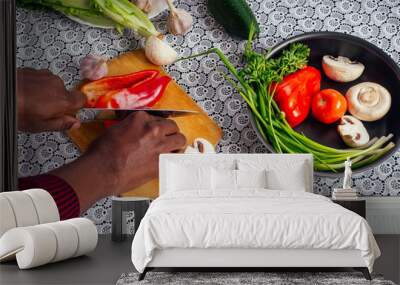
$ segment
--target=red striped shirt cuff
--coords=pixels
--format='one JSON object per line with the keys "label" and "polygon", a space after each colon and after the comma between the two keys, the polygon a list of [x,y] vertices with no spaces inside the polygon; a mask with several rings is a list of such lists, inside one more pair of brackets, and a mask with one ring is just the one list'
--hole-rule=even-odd
{"label": "red striped shirt cuff", "polygon": [[40,188],[48,191],[55,201],[58,208],[61,220],[63,220],[78,217],[80,213],[80,207],[78,198],[75,192],[69,184],[58,176],[47,174],[42,174],[42,175],[20,178],[18,181],[18,186],[19,190],[25,190],[35,188]]}

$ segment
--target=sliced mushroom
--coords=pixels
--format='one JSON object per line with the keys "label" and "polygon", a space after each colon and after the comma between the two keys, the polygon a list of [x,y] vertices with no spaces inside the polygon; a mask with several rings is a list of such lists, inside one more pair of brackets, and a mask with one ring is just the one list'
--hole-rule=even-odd
{"label": "sliced mushroom", "polygon": [[363,82],[352,87],[348,90],[346,94],[346,98],[348,103],[348,109],[351,114],[355,117],[361,120],[366,121],[374,121],[379,119],[383,117],[389,111],[391,104],[391,96],[388,90],[382,86],[376,83],[368,82]]}
{"label": "sliced mushroom", "polygon": [[213,144],[212,144],[207,140],[203,138],[196,138],[193,143],[193,145],[190,145],[186,148],[184,153],[187,154],[192,154],[211,153],[216,153]]}
{"label": "sliced mushroom", "polygon": [[363,72],[365,67],[361,62],[353,61],[346,57],[340,56],[336,58],[330,55],[324,55],[322,61],[322,66],[325,73],[329,78],[335,81],[340,82],[349,82],[355,80],[360,77]]}
{"label": "sliced mushroom", "polygon": [[346,115],[341,118],[340,124],[338,126],[338,131],[345,144],[351,147],[361,147],[368,144],[370,137],[366,129],[361,121],[354,117],[349,115]]}

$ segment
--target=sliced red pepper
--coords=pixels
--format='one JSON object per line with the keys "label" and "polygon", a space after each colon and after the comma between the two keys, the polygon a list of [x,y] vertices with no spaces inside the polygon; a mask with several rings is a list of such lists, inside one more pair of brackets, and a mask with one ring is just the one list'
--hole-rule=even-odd
{"label": "sliced red pepper", "polygon": [[104,95],[99,98],[95,106],[97,108],[109,108],[113,109],[117,108],[126,109],[133,109],[137,108],[150,107],[154,105],[160,99],[164,92],[168,84],[171,80],[171,78],[167,76],[162,76],[162,77],[147,79],[128,88],[123,88],[119,90],[111,91]]}
{"label": "sliced red pepper", "polygon": [[95,106],[97,101],[99,97],[113,90],[117,90],[131,86],[144,80],[149,79],[156,77],[160,72],[156,70],[146,70],[137,72],[125,75],[117,76],[106,77],[86,84],[80,90],[86,95],[87,99],[87,106],[91,107]]}
{"label": "sliced red pepper", "polygon": [[278,105],[281,111],[285,113],[285,118],[291,127],[296,127],[304,121],[310,112],[311,106],[312,96],[320,91],[321,75],[319,70],[310,66],[308,66],[287,76],[276,86],[272,86],[272,88],[276,88],[274,98]]}
{"label": "sliced red pepper", "polygon": [[119,123],[119,121],[117,120],[105,120],[103,123],[103,124],[106,129],[111,127]]}

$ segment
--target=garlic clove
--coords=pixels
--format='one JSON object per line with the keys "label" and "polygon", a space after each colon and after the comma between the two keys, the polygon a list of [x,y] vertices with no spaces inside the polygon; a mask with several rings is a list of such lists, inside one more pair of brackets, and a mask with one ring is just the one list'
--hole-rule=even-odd
{"label": "garlic clove", "polygon": [[330,55],[324,55],[322,61],[322,66],[324,71],[328,78],[338,82],[348,82],[353,81],[360,77],[363,72],[365,68],[363,64],[359,62],[353,61],[346,57],[340,56],[336,58]]}
{"label": "garlic clove", "polygon": [[178,56],[175,50],[167,44],[167,43],[155,36],[151,36],[147,38],[145,45],[145,54],[148,60],[157,65],[165,65],[174,63],[177,60]]}
{"label": "garlic clove", "polygon": [[367,121],[375,121],[385,116],[390,109],[391,103],[391,96],[388,90],[379,84],[370,82],[363,82],[352,87],[348,90],[346,94],[346,98],[348,103],[348,110],[352,115],[360,120]]}
{"label": "garlic clove", "polygon": [[89,54],[81,60],[80,65],[80,70],[82,78],[85,78],[91,80],[97,80],[102,78],[106,76],[108,73],[107,60],[102,57],[95,55]]}
{"label": "garlic clove", "polygon": [[180,9],[174,8],[176,9],[171,10],[167,20],[167,24],[169,32],[175,35],[182,35],[188,32],[191,28],[193,23],[193,19],[191,15],[186,10]]}
{"label": "garlic clove", "polygon": [[349,115],[346,115],[341,118],[340,124],[338,126],[338,131],[345,144],[351,147],[362,147],[369,143],[370,137],[365,127],[361,121],[354,117]]}
{"label": "garlic clove", "polygon": [[149,18],[152,18],[156,16],[168,8],[168,4],[167,4],[166,0],[138,0],[134,1],[135,5],[144,12],[146,13]]}

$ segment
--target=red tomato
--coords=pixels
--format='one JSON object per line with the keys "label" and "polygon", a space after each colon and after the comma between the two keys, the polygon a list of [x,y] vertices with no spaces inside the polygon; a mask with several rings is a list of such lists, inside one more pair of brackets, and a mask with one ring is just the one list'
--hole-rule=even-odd
{"label": "red tomato", "polygon": [[[285,113],[285,118],[291,127],[296,127],[304,121],[308,115],[311,107],[312,96],[320,90],[320,86],[321,76],[319,70],[310,66],[303,67],[304,68],[286,76],[276,87],[274,98],[278,105],[281,111]],[[271,89],[275,88],[274,84]]]}
{"label": "red tomato", "polygon": [[339,92],[333,89],[324,89],[319,92],[313,96],[312,103],[312,113],[314,118],[321,122],[326,124],[330,124],[335,122],[341,118],[346,112],[347,108],[347,102],[344,96]]}

